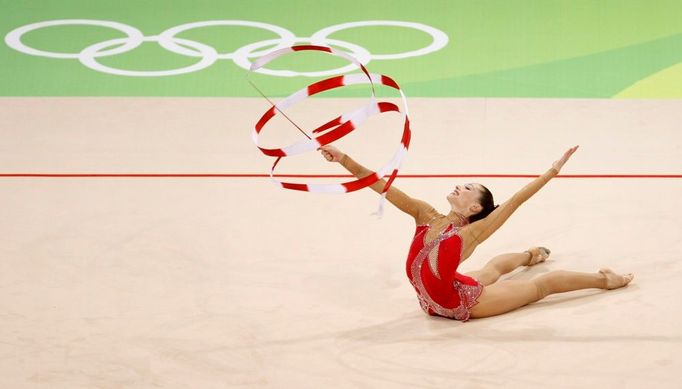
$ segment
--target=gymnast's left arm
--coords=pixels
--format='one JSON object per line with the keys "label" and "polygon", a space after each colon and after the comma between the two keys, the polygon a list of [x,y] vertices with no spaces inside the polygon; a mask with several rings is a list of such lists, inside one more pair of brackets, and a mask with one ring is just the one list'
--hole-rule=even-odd
{"label": "gymnast's left arm", "polygon": [[[433,207],[424,201],[413,198],[392,185],[386,193],[386,199],[399,209],[404,212],[412,216],[417,224],[421,224],[431,219],[436,211]],[[372,174],[372,172],[333,146],[327,145],[320,147],[321,154],[330,162],[338,162],[348,171],[358,178],[362,178]],[[382,193],[384,187],[386,182],[383,178],[370,186],[371,189],[378,193]]]}
{"label": "gymnast's left arm", "polygon": [[478,245],[488,238],[498,229],[503,225],[506,221],[518,208],[521,205],[536,193],[554,177],[558,174],[563,166],[578,148],[578,145],[566,151],[560,159],[554,162],[550,169],[517,192],[508,200],[502,204],[486,217],[471,224],[468,230],[474,245]]}

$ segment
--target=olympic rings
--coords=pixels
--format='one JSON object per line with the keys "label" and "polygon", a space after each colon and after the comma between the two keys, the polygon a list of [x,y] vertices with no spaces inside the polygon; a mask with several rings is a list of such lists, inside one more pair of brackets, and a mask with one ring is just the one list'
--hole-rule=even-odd
{"label": "olympic rings", "polygon": [[121,23],[97,20],[68,19],[66,20],[54,20],[34,23],[17,28],[6,35],[5,40],[6,44],[16,50],[31,55],[66,59],[79,58],[80,53],[57,53],[39,50],[24,45],[21,41],[21,37],[28,32],[46,27],[62,25],[92,25],[96,26],[107,27],[121,31],[128,35],[128,39],[123,46],[106,52],[99,53],[100,56],[105,56],[123,53],[134,49],[142,43],[143,36],[142,32],[135,28]]}
{"label": "olympic rings", "polygon": [[412,28],[423,31],[429,34],[433,39],[432,43],[428,46],[421,49],[395,54],[374,54],[370,58],[380,60],[395,59],[399,59],[423,55],[440,50],[448,43],[448,36],[443,32],[430,26],[418,23],[397,21],[380,21],[376,20],[372,21],[350,22],[324,28],[311,36],[310,40],[312,44],[323,44],[328,40],[328,36],[333,33],[355,27],[370,26],[395,26]]}
{"label": "olympic rings", "polygon": [[[155,36],[146,36],[137,28],[113,21],[80,19],[66,19],[37,22],[19,27],[9,32],[5,37],[5,43],[14,50],[31,55],[62,59],[77,59],[86,67],[105,73],[123,76],[146,77],[172,76],[201,70],[210,66],[219,59],[231,59],[236,65],[249,70],[252,64],[249,58],[256,58],[295,44],[308,42],[313,45],[334,46],[349,50],[351,55],[365,65],[372,60],[392,60],[424,55],[440,50],[448,43],[448,36],[443,32],[433,27],[418,23],[401,21],[379,20],[350,22],[326,27],[316,32],[309,37],[299,37],[285,28],[266,23],[242,20],[216,20],[187,23],[170,28]],[[432,42],[425,48],[393,54],[371,54],[367,49],[350,42],[328,38],[332,33],[352,28],[366,26],[392,26],[409,28],[425,32],[432,37]],[[21,41],[23,35],[29,32],[47,27],[69,25],[88,25],[111,28],[123,32],[126,37],[100,42],[85,48],[78,53],[63,53],[40,50],[28,46]],[[183,68],[154,71],[137,71],[116,69],[100,64],[96,58],[125,53],[139,47],[144,42],[156,42],[165,49],[180,55],[201,58],[197,63]],[[240,26],[258,28],[278,34],[278,38],[265,40],[248,44],[230,53],[218,53],[215,48],[202,43],[176,37],[176,35],[189,30],[211,26]],[[357,69],[357,65],[351,64],[338,69],[309,72],[299,72],[291,70],[273,70],[260,67],[255,72],[274,76],[287,77],[301,76],[313,77],[344,73]]]}
{"label": "olympic rings", "polygon": [[[271,70],[260,66],[256,71],[258,73],[276,76],[288,77],[299,76],[315,77],[332,75],[349,72],[359,68],[352,62],[341,68],[315,72],[298,72],[287,70]],[[254,49],[267,46],[277,42],[276,38],[273,40],[267,40],[246,45],[236,51],[234,61],[237,65],[250,71],[252,64],[248,59],[249,54]],[[348,42],[331,39],[326,39],[326,45],[332,45],[350,49],[353,57],[357,58],[360,63],[368,63],[371,59],[371,54],[364,48]],[[311,38],[296,38],[295,42],[311,42]]]}
{"label": "olympic rings", "polygon": [[[284,28],[264,23],[248,21],[234,20],[217,20],[213,21],[198,22],[185,24],[171,28],[160,34],[161,39],[160,42],[161,46],[172,52],[188,56],[198,56],[197,54],[178,45],[174,41],[176,35],[185,31],[202,27],[215,26],[242,26],[255,27],[271,31],[279,35],[280,39],[276,41],[277,45],[269,50],[260,52],[249,52],[247,57],[257,57],[269,52],[293,45],[297,38],[292,32]],[[235,53],[218,54],[218,58],[223,59],[234,59],[237,55],[236,51]]]}
{"label": "olympic rings", "polygon": [[[197,42],[178,38],[174,38],[174,40],[198,50],[201,54],[202,60],[188,67],[178,69],[159,71],[135,71],[116,69],[101,64],[95,59],[100,49],[120,44],[124,42],[126,38],[120,38],[93,44],[82,51],[79,59],[82,64],[94,70],[106,73],[125,76],[149,77],[174,75],[192,72],[203,69],[213,64],[218,58],[218,54],[214,48]],[[150,37],[144,37],[142,41],[154,41],[163,42],[161,36],[154,36]]]}

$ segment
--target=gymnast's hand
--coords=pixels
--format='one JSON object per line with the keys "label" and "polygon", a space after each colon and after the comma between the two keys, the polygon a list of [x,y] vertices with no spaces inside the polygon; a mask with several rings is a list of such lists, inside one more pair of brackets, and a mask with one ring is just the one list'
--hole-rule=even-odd
{"label": "gymnast's hand", "polygon": [[553,163],[552,168],[556,170],[558,174],[563,166],[578,148],[580,146],[575,146],[566,151],[562,157],[558,160]]}
{"label": "gymnast's hand", "polygon": [[342,158],[346,155],[335,147],[330,145],[326,145],[321,147],[317,150],[320,150],[322,155],[330,162],[340,162]]}

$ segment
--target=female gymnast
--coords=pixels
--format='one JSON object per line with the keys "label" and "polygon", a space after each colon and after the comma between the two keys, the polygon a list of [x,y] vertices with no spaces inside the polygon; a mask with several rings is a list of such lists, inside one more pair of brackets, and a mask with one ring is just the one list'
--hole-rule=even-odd
{"label": "female gymnast", "polygon": [[[426,202],[412,198],[393,186],[386,192],[386,199],[402,211],[413,217],[416,224],[416,230],[408,255],[406,267],[407,275],[415,289],[422,309],[429,314],[465,321],[471,318],[482,318],[505,313],[542,299],[548,295],[589,288],[614,289],[626,286],[634,278],[633,274],[620,275],[604,267],[596,273],[584,273],[565,271],[554,271],[530,280],[508,280],[498,281],[501,275],[508,273],[520,266],[531,266],[546,260],[551,251],[542,247],[533,247],[522,253],[505,254],[495,257],[481,269],[465,275],[457,272],[459,264],[470,257],[478,245],[490,237],[512,214],[516,209],[538,191],[557,174],[576,150],[577,146],[570,149],[546,172],[528,184],[501,205],[495,206],[491,192],[481,184],[475,183],[456,185],[453,191],[446,196],[452,210],[446,215],[441,214]],[[327,145],[320,148],[322,154],[329,162],[337,162],[358,178],[370,175],[370,171],[333,146]],[[380,194],[386,182],[381,180],[370,187]]]}

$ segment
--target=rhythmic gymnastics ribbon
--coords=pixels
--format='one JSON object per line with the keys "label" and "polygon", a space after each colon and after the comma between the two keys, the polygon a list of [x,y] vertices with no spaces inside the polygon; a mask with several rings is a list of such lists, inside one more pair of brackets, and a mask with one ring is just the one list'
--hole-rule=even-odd
{"label": "rhythmic gymnastics ribbon", "polygon": [[[252,133],[252,138],[255,144],[262,153],[276,159],[271,168],[270,177],[273,182],[286,189],[322,193],[348,193],[367,187],[388,176],[386,183],[381,193],[381,199],[377,213],[381,218],[386,195],[397,175],[402,162],[406,156],[410,143],[411,131],[406,97],[396,82],[388,76],[369,73],[363,64],[348,54],[329,47],[313,45],[300,45],[276,50],[261,57],[251,65],[250,71],[255,71],[272,61],[285,55],[303,51],[316,51],[343,58],[353,63],[361,69],[362,73],[336,76],[319,81],[297,91],[275,104],[247,77],[248,82],[272,105],[258,120]],[[389,162],[367,176],[343,183],[321,184],[285,182],[275,179],[274,171],[282,158],[317,150],[320,147],[338,140],[355,130],[370,117],[385,112],[398,112],[403,114],[404,118],[403,132],[400,144]],[[296,104],[309,97],[322,92],[346,86],[368,84],[371,88],[371,96],[368,103],[360,108],[343,114],[323,124],[312,131],[313,136],[309,135],[286,115],[285,111]],[[267,123],[277,115],[282,115],[308,138],[281,148],[267,148],[260,146],[259,138]],[[403,109],[390,102],[376,101],[375,84],[382,85],[395,89],[400,93]]]}

